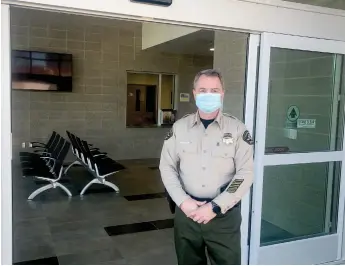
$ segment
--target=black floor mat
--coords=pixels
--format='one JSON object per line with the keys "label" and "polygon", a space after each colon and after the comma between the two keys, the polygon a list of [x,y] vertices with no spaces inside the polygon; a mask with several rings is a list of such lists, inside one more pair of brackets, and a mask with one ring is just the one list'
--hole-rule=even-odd
{"label": "black floor mat", "polygon": [[125,198],[129,201],[145,200],[149,199],[162,198],[166,197],[165,193],[163,192],[161,193],[144,194],[134,195],[124,196],[124,198]]}

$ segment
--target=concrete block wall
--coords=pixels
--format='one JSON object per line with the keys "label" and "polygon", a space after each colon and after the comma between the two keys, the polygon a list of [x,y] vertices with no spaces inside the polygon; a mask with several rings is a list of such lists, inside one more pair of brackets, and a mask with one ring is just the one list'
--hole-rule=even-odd
{"label": "concrete block wall", "polygon": [[[140,71],[174,73],[178,75],[178,92],[191,92],[194,75],[202,69],[212,67],[214,58],[157,53],[153,51],[142,51],[141,46],[142,33],[141,28],[141,23],[47,12],[12,8],[11,13],[11,36],[12,48],[16,49],[72,53],[74,58],[73,65],[73,93],[63,93],[12,91],[13,156],[15,161],[21,148],[21,143],[25,141],[45,141],[54,129],[63,135],[68,130],[98,146],[112,157],[116,159],[159,158],[162,143],[167,130],[163,128],[126,128],[126,79],[128,70]],[[178,117],[195,110],[194,101],[188,103],[179,103]]]}
{"label": "concrete block wall", "polygon": [[[328,54],[274,48],[271,52],[271,63],[267,131],[266,136],[266,147],[286,146],[290,148],[291,152],[304,152],[325,151],[339,149],[339,147],[330,147],[330,142],[332,119],[332,109],[334,93],[334,55]],[[266,167],[264,175],[263,208],[262,218],[278,226],[295,235],[302,236],[324,232],[326,208],[327,196],[327,183],[329,178],[340,179],[339,172],[334,175],[329,176],[329,170],[332,164],[326,163],[308,164]],[[288,108],[292,105],[298,106],[300,111],[300,118],[309,118],[316,119],[316,129],[297,129],[297,139],[289,139],[284,136],[284,130]],[[334,132],[338,135],[337,143],[342,142],[342,131]],[[339,102],[342,106],[339,110],[343,110],[343,102]],[[342,117],[343,113],[337,113],[338,117]]]}
{"label": "concrete block wall", "polygon": [[225,93],[223,107],[224,112],[231,114],[242,120],[244,119],[244,110],[245,104],[244,100],[245,96],[246,64],[247,47],[249,34],[244,33],[217,31],[215,32],[214,49],[214,67],[222,72],[225,86]]}

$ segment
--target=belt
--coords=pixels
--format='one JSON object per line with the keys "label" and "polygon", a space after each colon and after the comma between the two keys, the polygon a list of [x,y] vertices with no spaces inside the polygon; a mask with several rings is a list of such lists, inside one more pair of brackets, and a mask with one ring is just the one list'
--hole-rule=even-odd
{"label": "belt", "polygon": [[[176,205],[175,203],[172,199],[167,191],[165,189],[165,191],[169,205],[171,212],[172,213],[174,214],[175,213],[175,209]],[[212,201],[214,199],[212,198],[202,198],[196,197],[192,195],[187,192],[188,195],[193,199],[197,201],[204,202],[204,201],[208,203]],[[227,187],[228,186],[230,182],[229,182],[225,184],[220,188],[220,193],[224,192]],[[239,202],[231,209],[233,209],[240,206],[240,202]]]}
{"label": "belt", "polygon": [[[207,202],[207,203],[211,202],[214,198],[204,198],[196,197],[192,195],[187,192],[188,195],[193,199],[197,201],[203,202]],[[227,183],[222,186],[221,185],[220,192],[220,193],[224,192],[226,188],[227,188],[230,183],[229,181],[228,183]]]}
{"label": "belt", "polygon": [[[197,201],[209,203],[210,202],[214,199],[212,198],[201,198],[193,196],[187,193],[191,198]],[[241,203],[239,202],[233,206],[230,211],[235,208],[240,207]]]}

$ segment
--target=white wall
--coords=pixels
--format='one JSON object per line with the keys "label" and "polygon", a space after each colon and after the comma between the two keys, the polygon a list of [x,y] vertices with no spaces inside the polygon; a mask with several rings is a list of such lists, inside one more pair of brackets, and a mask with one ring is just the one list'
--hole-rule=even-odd
{"label": "white wall", "polygon": [[345,31],[334,25],[345,25],[345,11],[335,10],[334,13],[338,15],[332,15],[330,10],[317,7],[309,7],[305,5],[290,3],[284,1],[270,0],[249,0],[245,1],[231,0],[218,0],[216,5],[214,1],[204,0],[174,0],[170,7],[160,7],[149,5],[138,4],[127,0],[101,0],[97,1],[91,0],[80,1],[60,0],[23,0],[19,1],[11,0],[3,0],[2,3],[13,3],[23,5],[28,5],[40,8],[47,8],[77,12],[83,12],[92,13],[96,15],[115,16],[124,16],[142,20],[151,21],[155,20],[169,22],[177,22],[202,26],[212,27],[230,28],[238,30],[245,30],[255,32],[269,32],[341,40],[345,40]]}

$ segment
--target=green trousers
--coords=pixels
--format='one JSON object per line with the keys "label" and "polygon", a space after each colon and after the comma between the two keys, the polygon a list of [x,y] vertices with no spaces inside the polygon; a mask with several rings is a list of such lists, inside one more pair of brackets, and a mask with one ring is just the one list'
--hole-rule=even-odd
{"label": "green trousers", "polygon": [[180,265],[203,265],[207,264],[206,251],[212,265],[241,265],[241,240],[240,227],[242,218],[241,217],[240,207],[235,207],[225,214],[218,215],[207,224],[200,224],[187,217],[179,208],[176,208],[174,227],[175,247],[179,266]]}

